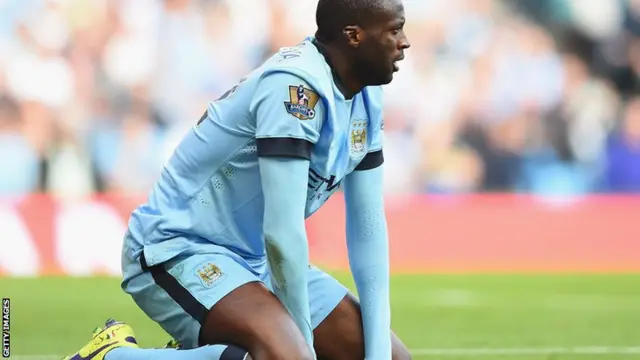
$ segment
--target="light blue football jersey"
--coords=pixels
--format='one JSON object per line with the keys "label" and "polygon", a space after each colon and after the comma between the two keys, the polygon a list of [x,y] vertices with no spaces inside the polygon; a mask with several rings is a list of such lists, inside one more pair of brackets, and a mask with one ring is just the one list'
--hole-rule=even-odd
{"label": "light blue football jersey", "polygon": [[165,166],[146,203],[135,210],[130,219],[127,240],[132,249],[144,249],[147,265],[155,265],[190,251],[190,247],[210,243],[224,247],[246,259],[263,258],[266,254],[262,230],[264,207],[263,192],[258,165],[258,156],[302,157],[311,160],[305,215],[309,218],[338,189],[345,176],[356,169],[374,168],[382,163],[382,88],[367,87],[347,101],[335,83],[330,66],[311,37],[297,46],[282,49],[216,101],[210,103],[206,112],[181,141]]}

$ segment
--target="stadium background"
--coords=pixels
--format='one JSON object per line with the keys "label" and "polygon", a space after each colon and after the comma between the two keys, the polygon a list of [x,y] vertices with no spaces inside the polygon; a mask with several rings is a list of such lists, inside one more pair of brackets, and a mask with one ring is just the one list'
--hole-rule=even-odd
{"label": "stadium background", "polygon": [[[392,246],[394,326],[418,358],[585,359],[640,358],[640,276],[640,196],[640,0],[405,0],[408,36],[413,44],[393,84],[386,87],[385,142],[387,204]],[[197,120],[207,105],[279,47],[295,44],[314,31],[314,0],[0,0],[0,295],[12,298],[12,359],[54,358],[73,351],[87,340],[91,328],[110,315],[133,323],[144,346],[158,346],[168,338],[118,290],[120,244],[128,212],[143,199],[177,141]],[[308,223],[312,259],[350,284],[344,244],[342,198],[336,197]]]}

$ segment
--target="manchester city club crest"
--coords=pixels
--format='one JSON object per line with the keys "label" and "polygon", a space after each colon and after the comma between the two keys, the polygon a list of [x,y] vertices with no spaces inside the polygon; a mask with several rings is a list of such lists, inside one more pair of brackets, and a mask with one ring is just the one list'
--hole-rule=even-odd
{"label": "manchester city club crest", "polygon": [[312,90],[307,88],[302,85],[297,86],[289,86],[289,91],[290,101],[285,103],[285,108],[288,113],[301,120],[307,120],[315,118],[315,108],[319,99],[319,95]]}
{"label": "manchester city club crest", "polygon": [[358,158],[362,157],[366,154],[367,148],[367,120],[356,120],[351,124],[350,143],[350,155],[354,158]]}
{"label": "manchester city club crest", "polygon": [[207,263],[197,268],[196,273],[202,283],[206,287],[210,287],[214,285],[216,281],[223,277],[223,272],[219,267],[212,263]]}

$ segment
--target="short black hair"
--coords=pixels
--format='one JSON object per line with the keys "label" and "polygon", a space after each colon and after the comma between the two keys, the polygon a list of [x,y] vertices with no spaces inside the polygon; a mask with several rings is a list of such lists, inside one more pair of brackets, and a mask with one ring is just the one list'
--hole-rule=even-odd
{"label": "short black hair", "polygon": [[364,27],[373,21],[375,13],[380,10],[384,9],[386,0],[319,0],[316,12],[316,19],[317,29],[316,36],[319,40],[330,41],[336,40],[346,25],[358,25]]}

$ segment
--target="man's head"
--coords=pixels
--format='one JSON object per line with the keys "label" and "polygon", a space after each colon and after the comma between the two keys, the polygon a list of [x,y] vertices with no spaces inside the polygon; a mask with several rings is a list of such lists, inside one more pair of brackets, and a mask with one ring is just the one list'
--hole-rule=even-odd
{"label": "man's head", "polygon": [[386,84],[392,81],[394,71],[398,71],[397,62],[404,58],[404,50],[410,46],[403,29],[405,21],[403,4],[401,0],[319,0],[316,15],[318,30],[315,37],[323,43],[334,45],[346,52],[345,57],[351,61],[351,68],[364,86]]}

